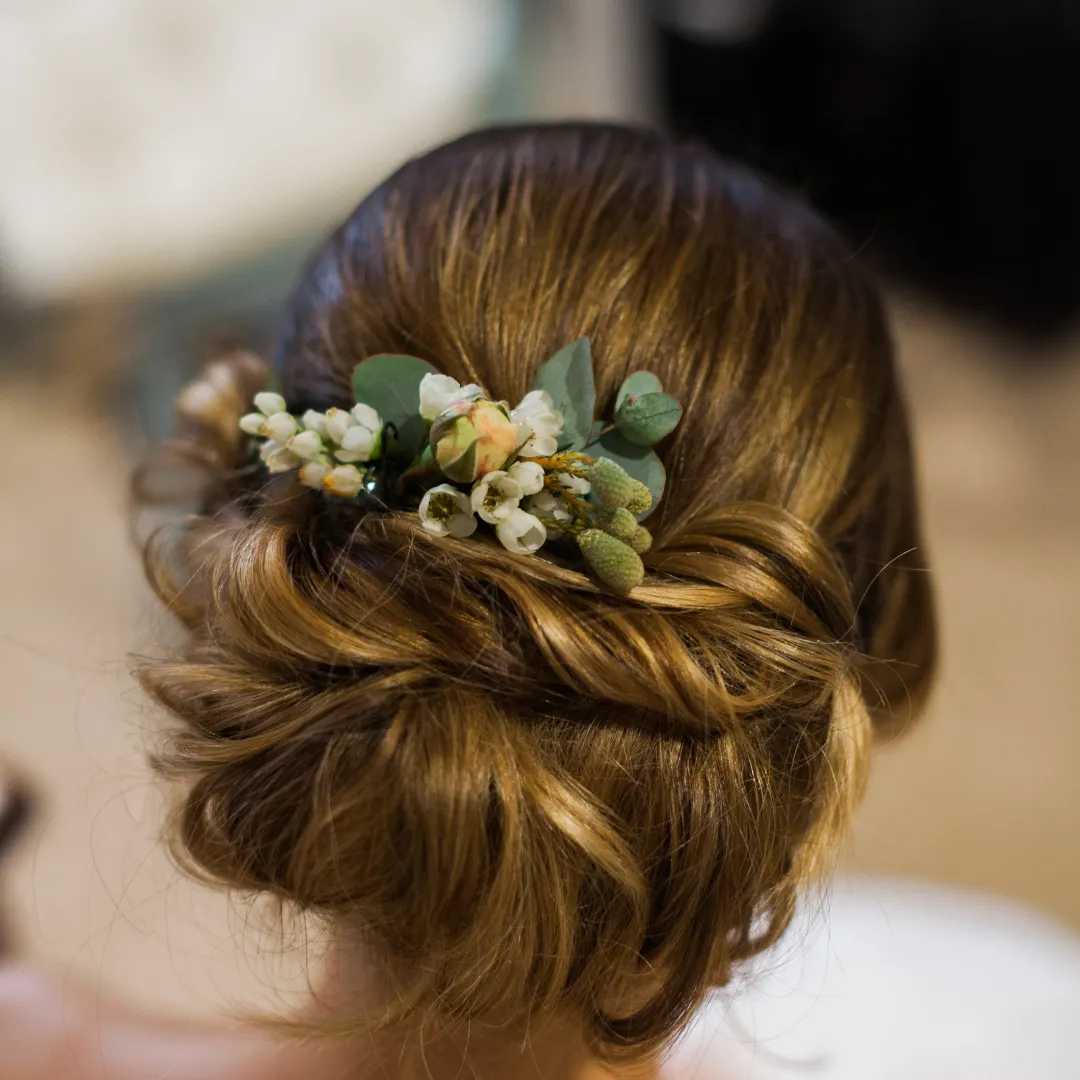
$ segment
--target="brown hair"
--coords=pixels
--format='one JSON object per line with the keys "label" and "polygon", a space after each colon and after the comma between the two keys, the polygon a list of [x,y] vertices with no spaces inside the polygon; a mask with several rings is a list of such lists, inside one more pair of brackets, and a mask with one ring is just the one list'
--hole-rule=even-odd
{"label": "brown hair", "polygon": [[884,316],[873,284],[830,228],[799,202],[709,152],[643,130],[581,124],[480,131],[408,163],[372,193],[313,256],[289,306],[274,365],[292,412],[351,403],[350,371],[361,358],[380,352],[411,352],[503,399],[519,399],[544,358],[578,335],[591,338],[602,411],[628,372],[648,368],[684,403],[684,422],[659,447],[670,481],[649,526],[655,537],[644,584],[626,598],[547,558],[512,555],[487,539],[433,539],[410,513],[368,513],[243,467],[235,422],[266,375],[252,358],[216,364],[182,399],[180,441],[212,471],[201,514],[185,524],[181,545],[151,542],[146,559],[153,585],[191,631],[186,656],[141,667],[142,685],[176,717],[161,763],[189,784],[178,815],[177,845],[189,866],[236,889],[264,891],[359,926],[379,953],[410,974],[410,999],[448,1019],[569,1009],[600,1055],[641,1054],[663,1045],[732,966],[774,941],[789,921],[797,888],[829,862],[860,793],[871,733],[905,724],[923,701],[934,662],[935,634],[917,521],[907,427]]}

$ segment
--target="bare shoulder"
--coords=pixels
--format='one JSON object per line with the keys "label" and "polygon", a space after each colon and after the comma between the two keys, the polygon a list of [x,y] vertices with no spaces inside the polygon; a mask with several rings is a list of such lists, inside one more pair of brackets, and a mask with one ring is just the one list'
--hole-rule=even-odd
{"label": "bare shoulder", "polygon": [[96,1078],[97,1074],[84,1067],[93,1057],[93,1003],[82,988],[66,985],[62,976],[35,967],[0,963],[0,1046],[4,1047],[0,1060],[0,1080],[66,1080],[77,1077]]}
{"label": "bare shoulder", "polygon": [[315,1075],[333,1077],[344,1074],[333,1054],[320,1055],[299,1044],[284,1043],[261,1032],[231,1024],[192,1020],[150,1012],[110,995],[77,978],[37,967],[0,963],[0,1080],[144,1080],[148,1077],[167,1076],[172,1080],[295,1080]]}

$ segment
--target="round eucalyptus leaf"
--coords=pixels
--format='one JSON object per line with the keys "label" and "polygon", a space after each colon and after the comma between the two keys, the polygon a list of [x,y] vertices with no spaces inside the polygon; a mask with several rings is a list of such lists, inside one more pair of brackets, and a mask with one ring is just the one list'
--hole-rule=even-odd
{"label": "round eucalyptus leaf", "polygon": [[369,405],[377,411],[384,423],[393,424],[397,431],[394,453],[411,460],[421,450],[426,438],[426,426],[419,413],[419,386],[425,375],[436,372],[434,366],[420,358],[404,355],[379,354],[366,359],[355,367],[352,379],[355,402]]}
{"label": "round eucalyptus leaf", "polygon": [[669,434],[677,425],[681,416],[681,406],[675,398],[662,392],[654,392],[627,398],[616,412],[615,422],[618,429],[629,441],[642,445],[651,445]]}
{"label": "round eucalyptus leaf", "polygon": [[639,521],[652,512],[663,494],[666,477],[665,469],[659,457],[647,446],[631,442],[617,428],[607,432],[586,446],[583,452],[595,458],[606,457],[616,462],[632,477],[646,485],[652,495],[652,508],[637,516]]}
{"label": "round eucalyptus leaf", "polygon": [[662,391],[662,384],[656,376],[647,371],[637,371],[628,376],[621,386],[617,394],[615,406],[617,411],[627,399],[632,396],[638,396]]}
{"label": "round eucalyptus leaf", "polygon": [[589,340],[583,337],[562,348],[539,368],[533,382],[533,389],[546,390],[552,398],[555,408],[562,412],[564,421],[563,432],[559,440],[560,449],[580,449],[588,441],[592,429],[595,406],[595,389]]}

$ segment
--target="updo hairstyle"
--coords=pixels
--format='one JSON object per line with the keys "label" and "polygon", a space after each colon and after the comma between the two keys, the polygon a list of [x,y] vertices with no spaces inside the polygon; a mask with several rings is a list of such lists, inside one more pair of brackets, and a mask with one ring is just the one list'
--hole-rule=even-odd
{"label": "updo hairstyle", "polygon": [[684,404],[684,421],[658,448],[669,474],[666,493],[647,523],[655,538],[644,584],[625,597],[606,590],[579,567],[548,555],[511,555],[490,538],[433,538],[410,512],[371,512],[246,466],[236,422],[268,372],[246,354],[212,364],[181,399],[178,444],[206,470],[199,514],[151,540],[145,555],[152,585],[189,631],[184,656],[141,666],[142,684],[174,717],[158,763],[183,784],[174,842],[187,867],[236,890],[271,894],[358,931],[400,974],[405,1013],[432,1010],[449,1022],[493,1015],[522,1021],[545,1010],[573,1014],[601,1057],[640,1056],[668,1042],[711,988],[782,933],[800,887],[830,865],[860,794],[873,735],[896,732],[918,714],[933,669],[936,634],[916,510],[907,424],[882,307],[873,284],[836,234],[803,204],[711,153],[646,131],[577,124],[480,131],[409,162],[368,196],[312,257],[287,307],[273,364],[292,412],[351,404],[350,373],[358,361],[378,352],[417,354],[460,381],[482,383],[496,399],[519,400],[541,361],[579,335],[592,341],[600,416],[629,372],[648,368]]}

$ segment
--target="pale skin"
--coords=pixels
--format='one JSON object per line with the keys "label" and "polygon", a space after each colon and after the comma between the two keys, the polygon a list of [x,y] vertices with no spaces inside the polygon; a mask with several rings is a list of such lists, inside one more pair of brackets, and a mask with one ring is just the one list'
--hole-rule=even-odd
{"label": "pale skin", "polygon": [[[612,1080],[617,1077],[651,1080],[658,1074],[649,1066],[612,1072],[593,1061],[570,1018],[536,1023],[527,1040],[490,1025],[472,1024],[468,1031],[426,1037],[421,1057],[415,1040],[398,1034],[302,1039],[238,1022],[169,1018],[105,993],[79,976],[22,961],[4,951],[3,929],[0,925],[0,1080],[313,1080],[589,1080]],[[365,1009],[386,999],[386,990],[359,939],[344,934],[324,965],[325,979],[303,1018],[315,1020]],[[0,867],[20,802],[13,797],[17,784],[0,773]]]}
{"label": "pale skin", "polygon": [[74,978],[10,961],[0,967],[0,1080],[265,1080],[432,1080],[613,1080],[614,1076],[650,1080],[657,1075],[650,1067],[612,1072],[592,1060],[569,1024],[548,1023],[525,1043],[502,1033],[482,1033],[474,1027],[466,1040],[463,1035],[434,1037],[425,1045],[423,1057],[407,1051],[400,1036],[338,1038],[313,1042],[286,1038],[242,1025],[171,1019],[139,1010]]}

